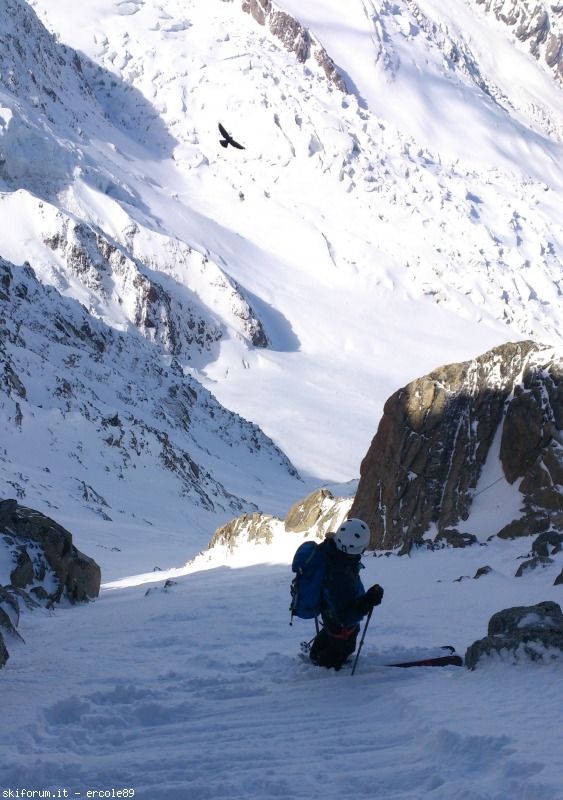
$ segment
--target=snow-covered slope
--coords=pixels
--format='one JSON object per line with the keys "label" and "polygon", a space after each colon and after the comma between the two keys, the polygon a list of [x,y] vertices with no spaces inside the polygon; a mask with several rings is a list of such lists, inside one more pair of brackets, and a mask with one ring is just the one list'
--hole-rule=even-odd
{"label": "snow-covered slope", "polygon": [[[63,249],[45,245],[73,227],[68,217],[91,228],[134,262],[147,289],[158,282],[171,300],[163,321],[147,332],[154,337],[184,310],[206,331],[209,350],[184,345],[175,356],[227,406],[260,425],[290,457],[300,471],[322,481],[354,478],[387,396],[401,384],[443,363],[472,357],[503,340],[530,336],[544,341],[559,340],[561,305],[559,283],[563,235],[558,207],[561,173],[562,94],[552,77],[510,40],[508,30],[467,2],[446,10],[431,2],[384,4],[370,2],[298,4],[288,0],[276,4],[310,27],[348,81],[349,96],[334,89],[314,62],[300,66],[273,35],[233,2],[116,3],[103,0],[88,3],[78,26],[66,3],[38,0],[32,8],[10,0],[12,41],[26,32],[21,19],[35,12],[57,39],[48,42],[34,20],[30,32],[44,44],[34,51],[21,47],[2,73],[29,76],[4,82],[3,169],[8,226],[1,230],[1,252],[15,264],[27,258],[43,280],[60,286],[116,327],[136,322],[140,300],[112,274],[105,294],[92,285],[92,275],[70,274]],[[223,150],[218,144],[219,119],[245,144],[245,151]],[[32,80],[49,48],[49,71]],[[33,155],[24,170],[14,156],[22,150]],[[171,338],[165,329],[159,339],[168,352]],[[47,224],[35,212],[40,196]],[[44,172],[52,161],[57,185]]]}
{"label": "snow-covered slope", "polygon": [[[530,542],[493,542],[489,547],[414,553],[412,558],[365,558],[365,583],[380,582],[385,588],[384,602],[373,615],[355,673],[320,669],[299,659],[299,641],[313,637],[314,623],[296,620],[290,628],[288,607],[290,571],[286,564],[295,543],[285,537],[275,546],[237,552],[237,557],[197,563],[178,572],[143,576],[106,587],[97,602],[52,613],[42,609],[22,615],[19,629],[28,645],[10,643],[11,658],[0,674],[3,690],[1,740],[2,789],[75,793],[131,791],[142,800],[276,800],[283,798],[398,800],[562,800],[563,773],[559,713],[561,661],[512,664],[509,658],[492,661],[473,672],[457,668],[410,670],[387,668],[380,664],[436,653],[439,645],[456,645],[463,655],[466,645],[485,635],[488,618],[501,607],[557,599],[559,587],[546,588],[545,574],[513,579],[515,564]],[[485,563],[493,568],[487,576],[471,579]]]}
{"label": "snow-covered slope", "polygon": [[[29,267],[20,269],[0,259],[0,299],[11,311],[0,327],[3,345],[0,361],[2,447],[0,461],[4,496],[24,498],[27,505],[34,503],[76,531],[77,538],[91,549],[93,542],[113,552],[117,571],[148,568],[143,543],[152,542],[155,558],[169,564],[181,548],[204,546],[217,521],[260,508],[264,493],[275,502],[267,486],[276,485],[280,506],[304,485],[288,460],[258,427],[224,409],[209,392],[172,362],[168,367],[154,357],[153,347],[142,336],[120,332],[89,315],[77,301],[63,298],[52,288],[43,286]],[[103,565],[111,575],[111,568],[106,557]]]}

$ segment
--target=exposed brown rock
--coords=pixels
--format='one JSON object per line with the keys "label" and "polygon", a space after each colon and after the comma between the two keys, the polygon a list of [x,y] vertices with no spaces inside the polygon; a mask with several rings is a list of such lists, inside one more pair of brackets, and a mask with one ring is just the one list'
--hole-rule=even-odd
{"label": "exposed brown rock", "polygon": [[278,521],[274,516],[256,513],[252,514],[245,514],[231,521],[217,529],[209,545],[209,549],[219,546],[227,547],[229,552],[234,551],[239,543],[243,540],[247,541],[262,542],[266,544],[270,543],[273,533],[273,524]]}
{"label": "exposed brown rock", "polygon": [[323,540],[327,534],[335,529],[347,517],[352,500],[348,498],[336,498],[326,488],[321,488],[296,503],[289,511],[284,521],[271,515],[256,513],[243,515],[218,528],[209,545],[209,549],[219,546],[225,546],[231,553],[242,542],[270,543],[276,528],[280,530],[282,521],[285,532],[290,536],[298,534]]}
{"label": "exposed brown rock", "polygon": [[372,532],[372,546],[379,549],[397,549],[421,542],[432,526],[440,535],[468,518],[478,481],[497,432],[501,434],[498,477],[512,483],[520,479],[523,515],[500,532],[503,538],[541,533],[551,526],[563,530],[563,498],[559,487],[563,484],[563,448],[559,432],[563,426],[563,360],[559,351],[528,341],[502,345],[471,361],[444,366],[400,389],[386,402],[378,430],[362,463],[360,483],[350,515],[366,520]]}
{"label": "exposed brown rock", "polygon": [[457,549],[467,547],[477,543],[478,541],[475,535],[467,533],[461,533],[455,529],[448,529],[439,532],[434,540],[434,545],[446,544]]}
{"label": "exposed brown rock", "polygon": [[322,538],[330,531],[335,529],[341,522],[346,509],[342,500],[336,500],[330,491],[324,488],[317,490],[293,506],[286,515],[284,526],[286,531],[298,533],[313,532]]}

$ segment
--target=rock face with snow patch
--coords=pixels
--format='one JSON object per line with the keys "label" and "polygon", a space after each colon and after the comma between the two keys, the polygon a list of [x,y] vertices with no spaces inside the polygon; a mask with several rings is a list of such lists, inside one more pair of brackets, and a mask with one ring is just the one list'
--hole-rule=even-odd
{"label": "rock face with snow patch", "polygon": [[325,50],[315,37],[291,15],[275,6],[271,0],[242,0],[242,10],[250,14],[259,24],[268,27],[273,36],[277,38],[289,52],[294,54],[300,63],[306,63],[312,56],[327,78],[336,88],[346,94],[348,91],[346,82]]}
{"label": "rock face with snow patch", "polygon": [[372,532],[372,546],[379,549],[395,549],[422,542],[424,535],[434,527],[439,539],[444,531],[467,519],[485,462],[490,455],[498,460],[498,478],[512,484],[517,481],[522,497],[522,516],[498,533],[504,538],[541,533],[550,529],[563,530],[563,450],[560,432],[563,428],[563,359],[559,351],[527,341],[503,345],[469,362],[444,366],[399,390],[386,402],[378,430],[361,465],[361,477],[351,514],[367,521]]}
{"label": "rock face with snow patch", "polygon": [[532,2],[528,0],[475,0],[476,4],[484,7],[486,11],[493,14],[500,21],[509,26],[518,40],[527,44],[535,58],[544,62],[554,73],[558,79],[563,81],[563,7],[560,3]]}
{"label": "rock face with snow patch", "polygon": [[253,514],[245,514],[231,521],[217,529],[209,545],[209,550],[218,547],[226,547],[227,551],[232,553],[242,541],[267,544],[271,543],[274,527],[280,521],[275,517],[257,512]]}
{"label": "rock face with snow patch", "polygon": [[209,353],[224,334],[224,326],[204,305],[185,291],[178,291],[177,274],[181,271],[195,283],[212,283],[217,296],[228,310],[225,322],[254,347],[268,347],[269,340],[260,320],[256,316],[241,288],[208,258],[162,236],[158,237],[164,252],[152,253],[137,245],[142,233],[138,225],[132,224],[123,233],[121,242],[113,240],[102,231],[83,222],[77,223],[64,213],[43,205],[39,217],[46,217],[43,241],[56,261],[61,261],[66,267],[64,272],[77,278],[89,296],[92,307],[102,307],[116,303],[125,319],[136,327],[148,339],[155,342],[166,352],[189,362],[197,355]]}
{"label": "rock face with snow patch", "polygon": [[255,513],[251,515],[246,514],[231,521],[216,531],[208,549],[211,550],[216,547],[225,547],[232,553],[242,542],[271,543],[275,530],[283,530],[289,534],[297,533],[319,539],[323,539],[327,533],[339,526],[346,517],[352,501],[350,498],[334,498],[331,492],[323,488],[316,491],[292,506],[284,520],[265,514]]}
{"label": "rock face with snow patch", "polygon": [[304,499],[294,504],[287,514],[284,523],[284,527],[287,532],[305,533],[319,539],[323,539],[328,532],[336,530],[345,518],[350,502],[346,499],[336,500],[329,490],[322,488],[312,493]]}
{"label": "rock face with snow patch", "polygon": [[[538,570],[551,566],[554,562],[554,556],[563,551],[563,533],[558,533],[553,530],[548,530],[538,536],[534,541],[529,556],[519,566],[515,574],[516,577],[522,577],[531,571]],[[554,585],[558,585],[558,579],[556,579]]]}
{"label": "rock face with snow patch", "polygon": [[5,544],[11,552],[14,562],[10,575],[10,587],[23,590],[36,599],[51,604],[64,598],[72,602],[80,602],[97,597],[99,593],[101,578],[100,568],[93,559],[83,554],[74,546],[71,533],[51,519],[38,512],[19,505],[16,500],[0,500],[0,528]]}
{"label": "rock face with snow patch", "polygon": [[477,641],[468,648],[465,657],[465,665],[473,671],[483,659],[496,654],[507,654],[515,664],[524,659],[549,661],[563,656],[563,614],[559,605],[551,601],[546,601],[533,606],[509,608],[496,613],[489,621],[487,637]]}

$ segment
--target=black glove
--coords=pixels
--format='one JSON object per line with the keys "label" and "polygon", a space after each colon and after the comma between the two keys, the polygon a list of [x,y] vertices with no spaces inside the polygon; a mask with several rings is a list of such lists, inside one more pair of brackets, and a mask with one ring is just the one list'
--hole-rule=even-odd
{"label": "black glove", "polygon": [[360,613],[365,614],[372,610],[373,608],[381,603],[383,597],[384,591],[380,585],[376,584],[368,589],[364,595],[356,601],[356,607]]}
{"label": "black glove", "polygon": [[373,608],[373,607],[381,604],[384,593],[383,589],[378,583],[369,588],[366,594],[366,598],[369,598],[370,607]]}

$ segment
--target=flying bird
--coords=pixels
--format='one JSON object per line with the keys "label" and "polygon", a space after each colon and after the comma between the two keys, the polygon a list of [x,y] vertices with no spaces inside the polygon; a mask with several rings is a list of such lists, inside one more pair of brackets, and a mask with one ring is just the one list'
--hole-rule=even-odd
{"label": "flying bird", "polygon": [[244,146],[239,143],[233,139],[231,135],[229,134],[221,123],[218,124],[220,133],[223,138],[219,140],[222,147],[226,148],[229,144],[237,149],[244,150]]}

